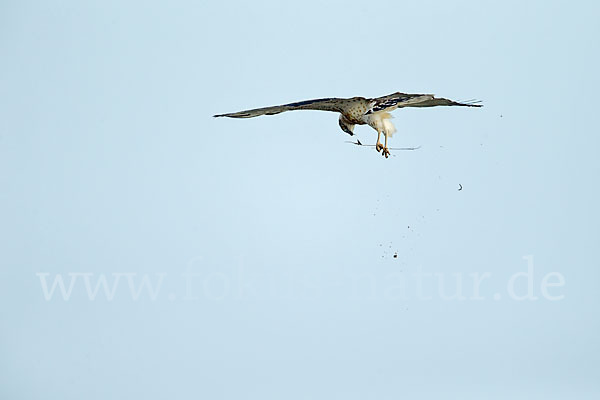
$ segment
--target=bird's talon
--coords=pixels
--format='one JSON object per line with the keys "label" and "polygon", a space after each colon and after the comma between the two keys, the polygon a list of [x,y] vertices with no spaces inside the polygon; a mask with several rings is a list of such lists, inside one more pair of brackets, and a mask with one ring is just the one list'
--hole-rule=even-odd
{"label": "bird's talon", "polygon": [[375,147],[376,151],[379,152],[384,148],[382,144],[381,143],[377,143]]}
{"label": "bird's talon", "polygon": [[386,147],[384,148],[383,149],[382,155],[386,157],[384,158],[388,158],[390,154],[390,153],[389,149]]}

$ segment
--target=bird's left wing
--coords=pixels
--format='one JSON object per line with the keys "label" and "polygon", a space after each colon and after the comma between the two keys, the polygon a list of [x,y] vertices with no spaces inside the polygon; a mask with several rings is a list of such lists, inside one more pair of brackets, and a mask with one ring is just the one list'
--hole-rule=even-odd
{"label": "bird's left wing", "polygon": [[323,98],[303,101],[281,105],[254,109],[231,113],[213,115],[216,117],[248,118],[264,115],[272,115],[287,111],[298,110],[315,110],[339,112],[343,112],[349,99],[339,98]]}
{"label": "bird's left wing", "polygon": [[443,98],[437,98],[431,94],[410,94],[398,92],[390,95],[372,99],[372,107],[369,112],[370,113],[381,111],[392,111],[397,108],[410,107],[423,107],[446,106],[457,106],[480,107],[482,106],[476,101],[464,102],[458,102]]}

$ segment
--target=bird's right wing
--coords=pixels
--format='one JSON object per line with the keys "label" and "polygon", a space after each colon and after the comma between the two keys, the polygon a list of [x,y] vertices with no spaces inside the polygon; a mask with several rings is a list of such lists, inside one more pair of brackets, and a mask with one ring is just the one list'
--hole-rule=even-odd
{"label": "bird's right wing", "polygon": [[213,115],[216,117],[245,118],[250,118],[265,115],[272,115],[287,111],[298,110],[317,110],[326,111],[343,112],[349,100],[350,99],[336,98],[323,98],[303,101],[281,105],[254,109],[231,113]]}

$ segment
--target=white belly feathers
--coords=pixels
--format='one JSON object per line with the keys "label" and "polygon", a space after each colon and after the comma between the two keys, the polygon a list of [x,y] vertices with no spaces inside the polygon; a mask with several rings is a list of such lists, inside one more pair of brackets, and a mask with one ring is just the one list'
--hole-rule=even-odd
{"label": "white belly feathers", "polygon": [[394,126],[390,119],[393,118],[392,115],[386,112],[379,112],[371,114],[365,115],[365,122],[373,128],[378,131],[383,133],[387,137],[391,137],[396,131]]}

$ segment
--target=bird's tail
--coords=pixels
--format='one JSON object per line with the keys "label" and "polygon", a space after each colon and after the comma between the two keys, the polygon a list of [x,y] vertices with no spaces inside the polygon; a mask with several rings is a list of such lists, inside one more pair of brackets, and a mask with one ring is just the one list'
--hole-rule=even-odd
{"label": "bird's tail", "polygon": [[384,118],[382,122],[383,122],[384,134],[388,137],[392,137],[395,132],[396,132],[396,128],[395,127],[391,121],[391,116],[390,114],[390,118]]}

